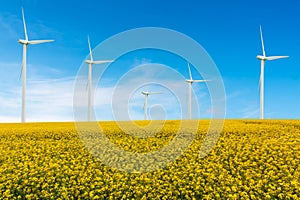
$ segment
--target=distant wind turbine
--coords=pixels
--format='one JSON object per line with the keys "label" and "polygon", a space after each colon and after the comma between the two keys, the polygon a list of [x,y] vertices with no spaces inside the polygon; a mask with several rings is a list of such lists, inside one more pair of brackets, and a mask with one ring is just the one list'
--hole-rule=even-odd
{"label": "distant wind turbine", "polygon": [[92,119],[92,68],[93,64],[101,64],[114,62],[114,60],[108,60],[94,61],[93,58],[92,51],[90,43],[90,39],[88,35],[88,43],[90,55],[90,59],[89,60],[85,60],[86,63],[89,64],[88,75],[88,108],[88,121],[91,121]]}
{"label": "distant wind turbine", "polygon": [[262,49],[263,55],[257,55],[256,58],[260,60],[261,60],[261,70],[259,83],[260,91],[260,119],[264,119],[264,69],[265,61],[268,60],[274,60],[283,58],[287,58],[290,56],[266,56],[265,50],[264,48],[264,44],[262,30],[261,25],[260,28],[260,34],[262,46]]}
{"label": "distant wind turbine", "polygon": [[148,104],[148,97],[149,95],[158,94],[163,94],[160,92],[151,92],[145,91],[147,92],[141,92],[144,96],[145,94],[144,104],[144,108],[143,106],[144,112],[144,120],[147,120],[147,116]]}
{"label": "distant wind turbine", "polygon": [[22,74],[22,109],[21,122],[25,122],[26,120],[26,58],[27,54],[26,52],[28,45],[34,44],[38,44],[50,42],[52,42],[55,40],[28,40],[28,38],[25,20],[23,7],[22,10],[22,15],[23,23],[24,27],[25,39],[19,39],[18,42],[23,45],[23,55],[21,72],[20,77],[20,79]]}
{"label": "distant wind turbine", "polygon": [[190,64],[188,62],[188,67],[190,79],[186,79],[185,81],[187,82],[189,86],[188,91],[188,119],[191,119],[192,118],[191,115],[192,117],[191,112],[191,97],[192,89],[192,85],[195,81],[195,83],[202,82],[207,82],[211,80],[193,80],[192,75],[190,68]]}

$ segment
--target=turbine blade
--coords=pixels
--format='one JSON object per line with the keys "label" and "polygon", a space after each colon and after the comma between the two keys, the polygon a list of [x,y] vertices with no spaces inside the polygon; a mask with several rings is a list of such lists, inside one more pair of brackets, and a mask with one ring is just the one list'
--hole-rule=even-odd
{"label": "turbine blade", "polygon": [[24,14],[24,10],[22,6],[22,16],[24,29],[25,37],[26,41],[28,41],[28,37],[27,32],[25,19]]}
{"label": "turbine blade", "polygon": [[89,79],[86,84],[85,90],[88,91],[89,83]]}
{"label": "turbine blade", "polygon": [[210,82],[212,80],[193,80],[193,82]]}
{"label": "turbine blade", "polygon": [[188,62],[188,68],[189,72],[190,80],[192,80],[192,74],[190,68],[190,64]]}
{"label": "turbine blade", "polygon": [[150,92],[147,94],[162,94],[162,92]]}
{"label": "turbine blade", "polygon": [[55,40],[31,40],[33,41],[28,41],[28,44],[38,44],[52,42]]}
{"label": "turbine blade", "polygon": [[101,64],[114,62],[114,60],[103,60],[99,61],[92,61],[93,64]]}
{"label": "turbine blade", "polygon": [[258,91],[260,91],[261,83],[261,77],[262,79],[261,75],[260,73],[260,75],[258,87]]}
{"label": "turbine blade", "polygon": [[90,39],[88,35],[88,44],[90,53],[90,57],[91,61],[93,61],[92,52],[91,46],[90,43]]}
{"label": "turbine blade", "polygon": [[264,47],[264,44],[262,31],[262,27],[260,25],[260,33],[262,46],[263,56],[267,56],[266,55]]}
{"label": "turbine blade", "polygon": [[290,56],[270,56],[265,58],[267,59],[265,60],[273,60],[285,58],[288,58]]}
{"label": "turbine blade", "polygon": [[86,87],[85,90],[88,91],[88,89],[90,86],[90,77],[89,75],[86,83]]}
{"label": "turbine blade", "polygon": [[27,45],[23,45],[23,51],[22,64],[20,72],[19,80],[20,80],[23,73],[23,70],[26,64],[26,55]]}
{"label": "turbine blade", "polygon": [[22,64],[19,76],[19,80],[21,80],[21,77],[23,73],[23,62]]}

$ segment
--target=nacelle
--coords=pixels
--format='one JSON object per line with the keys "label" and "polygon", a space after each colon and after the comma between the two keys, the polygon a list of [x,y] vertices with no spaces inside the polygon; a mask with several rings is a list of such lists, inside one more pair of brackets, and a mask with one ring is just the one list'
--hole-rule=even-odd
{"label": "nacelle", "polygon": [[23,44],[28,44],[28,41],[23,39],[19,39],[18,42],[18,43]]}
{"label": "nacelle", "polygon": [[266,57],[261,55],[257,55],[256,58],[260,60],[266,60]]}

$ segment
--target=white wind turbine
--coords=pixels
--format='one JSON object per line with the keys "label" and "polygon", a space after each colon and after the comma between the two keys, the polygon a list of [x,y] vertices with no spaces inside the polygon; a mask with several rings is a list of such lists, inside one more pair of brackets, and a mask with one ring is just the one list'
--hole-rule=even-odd
{"label": "white wind turbine", "polygon": [[185,81],[187,82],[189,86],[188,91],[188,119],[189,119],[193,118],[191,116],[191,97],[192,89],[192,85],[195,81],[195,83],[202,82],[207,82],[211,80],[193,80],[192,75],[190,68],[190,66],[188,62],[188,67],[190,79],[186,79]]}
{"label": "white wind turbine", "polygon": [[158,94],[163,94],[160,92],[150,92],[147,90],[146,92],[142,91],[144,92],[140,92],[144,95],[145,95],[144,104],[144,108],[143,106],[144,112],[144,120],[147,120],[147,116],[148,104],[148,97],[149,95]]}
{"label": "white wind turbine", "polygon": [[114,60],[108,60],[94,61],[93,59],[92,50],[91,48],[89,36],[88,37],[88,43],[90,55],[90,59],[89,60],[85,60],[86,63],[89,64],[88,75],[88,85],[87,83],[88,89],[88,121],[91,121],[92,119],[92,68],[93,64],[101,64],[114,62]]}
{"label": "white wind turbine", "polygon": [[23,55],[21,72],[20,77],[20,79],[22,74],[22,109],[21,122],[25,122],[26,120],[26,58],[27,54],[26,52],[28,45],[40,44],[43,43],[52,42],[55,40],[28,40],[27,30],[26,29],[26,24],[25,22],[24,11],[22,7],[22,15],[23,23],[24,27],[25,39],[19,39],[18,42],[23,45]]}
{"label": "white wind turbine", "polygon": [[264,119],[264,69],[265,61],[268,60],[274,60],[283,58],[287,58],[290,56],[266,56],[265,50],[264,47],[264,42],[263,40],[262,29],[260,25],[260,34],[262,46],[262,49],[263,55],[257,55],[256,58],[260,60],[261,60],[261,70],[259,83],[260,95],[260,119]]}

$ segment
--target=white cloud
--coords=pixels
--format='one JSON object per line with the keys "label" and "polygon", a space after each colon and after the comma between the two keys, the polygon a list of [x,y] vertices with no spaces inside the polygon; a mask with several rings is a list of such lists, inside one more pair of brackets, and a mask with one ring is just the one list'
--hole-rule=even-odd
{"label": "white cloud", "polygon": [[[180,74],[172,69],[159,66],[151,66],[147,65],[140,68],[134,69],[127,74],[117,83],[104,86],[97,87],[94,93],[94,107],[96,114],[98,120],[114,120],[112,111],[114,111],[117,120],[139,119],[143,119],[143,111],[144,97],[140,92],[144,90],[163,92],[163,94],[151,95],[148,100],[149,110],[150,117],[156,119],[165,117],[171,119],[186,118],[187,96],[187,85],[184,81],[184,77]],[[27,121],[73,121],[73,102],[75,77],[57,78],[48,78],[32,73],[27,82],[27,107]],[[19,122],[21,113],[21,81],[11,81],[15,84],[4,82],[0,83],[2,89],[0,93],[0,122]],[[86,77],[78,77],[79,88],[75,93],[79,98],[76,105],[84,108],[80,110],[82,117],[87,117],[87,102]],[[194,90],[202,109],[207,109],[205,105],[210,99],[204,86],[196,86]],[[40,75],[52,70],[42,67]],[[196,99],[193,99],[193,112],[196,107]],[[11,64],[15,70],[19,68],[18,64]],[[15,79],[18,73],[14,72]],[[31,66],[34,72],[35,67]]]}
{"label": "white cloud", "polygon": [[[16,31],[14,27],[12,26],[21,25],[21,20],[15,15],[13,15],[9,13],[2,13],[0,16],[0,27],[2,34],[5,34],[5,37],[13,38],[17,38],[19,35]],[[21,27],[23,27],[22,25]]]}
{"label": "white cloud", "polygon": [[255,106],[253,105],[248,105],[250,106],[246,107],[241,110],[242,118],[257,118],[259,115],[259,108],[257,108],[256,104]]}
{"label": "white cloud", "polygon": [[[27,121],[73,121],[72,111],[73,89],[73,82],[74,78],[70,77],[69,78],[57,79],[47,79],[31,81],[27,82],[26,106],[27,114]],[[1,93],[0,102],[0,118],[1,122],[16,121],[20,121],[21,107],[21,89],[14,86]]]}
{"label": "white cloud", "polygon": [[[143,113],[144,97],[140,92],[147,90],[155,92],[161,92],[164,94],[150,95],[148,99],[148,105],[149,109],[148,114],[152,114],[153,119],[165,116],[167,118],[186,118],[187,96],[187,85],[184,81],[184,77],[176,71],[160,64],[148,63],[149,64],[142,65],[130,71],[119,80],[114,87],[97,89],[95,97],[99,103],[95,102],[95,106],[99,109],[104,103],[106,106],[106,113],[102,108],[100,113],[97,114],[98,118],[101,118],[105,116],[112,116],[112,111],[114,112],[116,120],[143,119]],[[207,92],[203,86],[193,88],[198,100],[207,99],[202,103],[204,104],[211,99],[207,94]],[[196,111],[196,99],[193,99],[193,106],[195,114],[199,115]]]}

